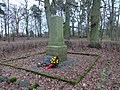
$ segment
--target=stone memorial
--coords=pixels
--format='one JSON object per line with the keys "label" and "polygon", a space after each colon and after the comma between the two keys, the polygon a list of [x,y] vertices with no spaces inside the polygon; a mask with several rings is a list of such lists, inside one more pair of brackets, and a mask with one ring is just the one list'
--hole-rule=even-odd
{"label": "stone memorial", "polygon": [[58,16],[52,16],[50,19],[50,28],[49,35],[48,44],[46,48],[46,55],[57,56],[59,57],[60,62],[66,60],[67,60],[67,47],[64,42],[63,31],[63,21],[62,17]]}

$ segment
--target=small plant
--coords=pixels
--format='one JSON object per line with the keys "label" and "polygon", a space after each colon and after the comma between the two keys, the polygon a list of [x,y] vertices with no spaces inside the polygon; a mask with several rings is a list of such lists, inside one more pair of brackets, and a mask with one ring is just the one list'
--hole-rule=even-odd
{"label": "small plant", "polygon": [[12,83],[18,80],[17,79],[14,75],[13,77],[10,78],[10,82],[12,82]]}
{"label": "small plant", "polygon": [[101,83],[97,83],[97,90],[102,90],[102,88],[100,84]]}
{"label": "small plant", "polygon": [[107,78],[108,74],[107,73],[107,69],[105,67],[101,73],[101,77],[100,75],[102,81],[102,85],[103,83],[102,87],[105,88],[107,82]]}
{"label": "small plant", "polygon": [[32,83],[29,89],[30,90],[32,90],[38,87],[39,85],[36,83]]}

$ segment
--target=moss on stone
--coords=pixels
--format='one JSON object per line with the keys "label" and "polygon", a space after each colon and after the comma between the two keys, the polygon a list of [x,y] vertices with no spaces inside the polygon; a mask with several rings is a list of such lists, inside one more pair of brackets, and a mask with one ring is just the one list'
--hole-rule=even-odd
{"label": "moss on stone", "polygon": [[[71,80],[64,78],[63,78],[56,76],[52,76],[52,75],[39,72],[27,69],[20,67],[14,66],[9,64],[3,63],[0,62],[0,65],[8,66],[13,68],[18,69],[24,70],[28,72],[29,72],[40,75],[54,79],[55,79],[66,82],[72,84],[76,84],[80,82],[91,69],[95,64],[99,58],[101,56],[96,54],[96,57],[94,61],[90,64],[79,78],[75,80]],[[16,77],[12,77],[12,79],[11,79],[13,82],[16,81]],[[33,86],[34,86],[34,85],[33,84]]]}

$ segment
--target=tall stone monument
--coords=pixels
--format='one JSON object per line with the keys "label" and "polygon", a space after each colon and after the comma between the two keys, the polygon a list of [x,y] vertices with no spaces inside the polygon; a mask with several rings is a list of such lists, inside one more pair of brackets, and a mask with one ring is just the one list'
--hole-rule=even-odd
{"label": "tall stone monument", "polygon": [[46,53],[47,55],[58,56],[60,60],[60,62],[66,60],[67,60],[67,47],[64,42],[63,31],[63,21],[62,17],[58,16],[52,16],[50,19],[50,28],[49,35],[48,46],[46,48]]}

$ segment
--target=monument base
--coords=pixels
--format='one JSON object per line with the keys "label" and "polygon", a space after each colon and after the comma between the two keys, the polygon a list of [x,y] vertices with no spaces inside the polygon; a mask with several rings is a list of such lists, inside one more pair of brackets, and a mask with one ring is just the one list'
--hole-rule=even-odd
{"label": "monument base", "polygon": [[67,46],[66,45],[60,46],[49,46],[49,44],[46,48],[46,54],[49,55],[54,56],[58,56],[60,60],[60,62],[65,61],[63,60],[67,60]]}

